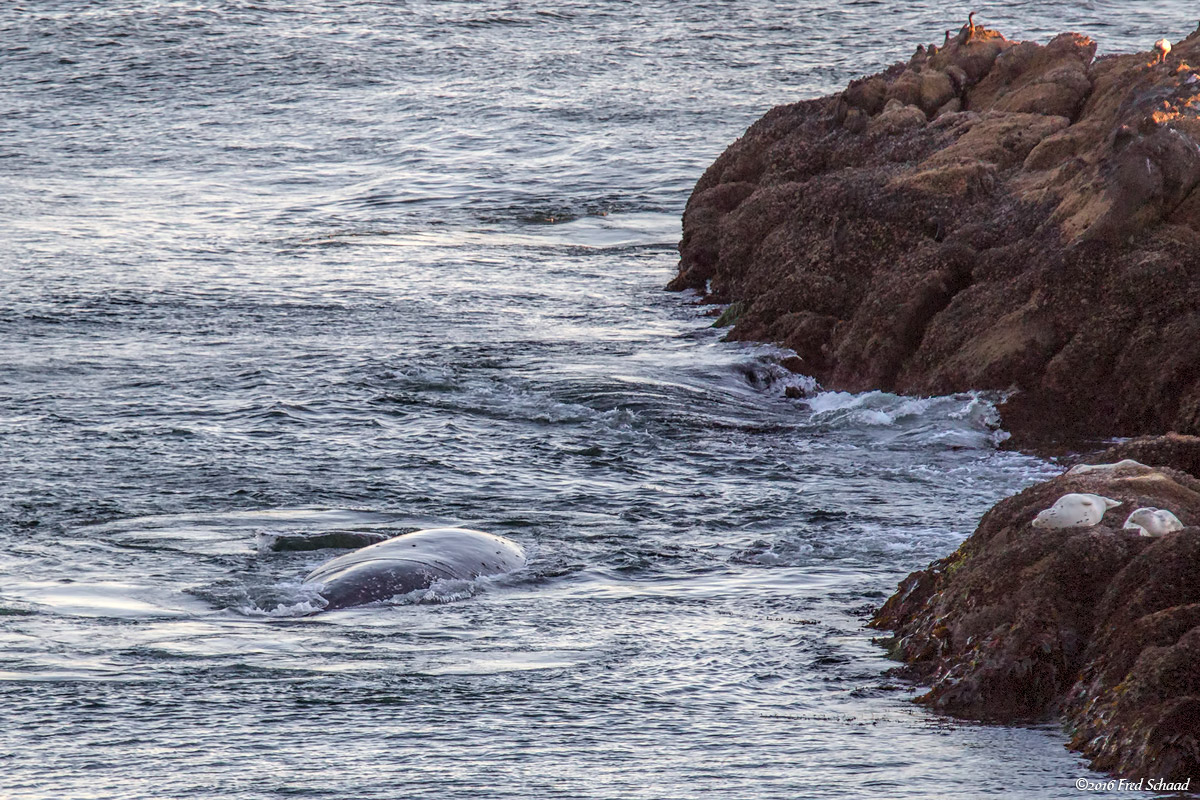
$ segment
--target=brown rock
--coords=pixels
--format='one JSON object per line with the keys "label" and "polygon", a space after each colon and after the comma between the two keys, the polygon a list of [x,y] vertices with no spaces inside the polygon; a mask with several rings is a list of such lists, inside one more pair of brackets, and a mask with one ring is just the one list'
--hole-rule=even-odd
{"label": "brown rock", "polygon": [[1126,459],[1131,459],[1153,467],[1167,467],[1190,474],[1194,477],[1200,477],[1200,437],[1175,434],[1168,434],[1164,436],[1151,436],[1135,438],[1104,450],[1090,459],[1100,463],[1113,463]]}
{"label": "brown rock", "polygon": [[897,189],[908,189],[954,197],[973,197],[990,193],[995,187],[997,174],[995,165],[976,159],[964,159],[948,163],[938,161],[928,168],[915,173],[899,176],[892,181],[891,186]]}
{"label": "brown rock", "polygon": [[956,92],[961,93],[967,87],[969,80],[966,71],[956,64],[950,64],[945,67],[945,72],[951,80]]}
{"label": "brown rock", "polygon": [[1004,51],[996,58],[993,69],[968,93],[967,108],[979,111],[989,110],[1045,114],[1073,118],[1091,90],[1088,68],[1094,58],[1096,47],[1094,42],[1077,34],[1062,34],[1044,46],[1031,42],[1023,42]]}
{"label": "brown rock", "polygon": [[1074,731],[1070,745],[1092,759],[1094,767],[1123,775],[1152,775],[1160,780],[1179,781],[1200,777],[1200,662],[1200,577],[1193,566],[1200,557],[1200,528],[1191,528],[1152,542],[1114,577],[1099,602],[1097,625],[1085,654],[1079,678],[1066,699],[1067,717]]}
{"label": "brown rock", "polygon": [[1032,171],[1052,169],[1059,167],[1082,152],[1086,152],[1090,143],[1095,141],[1104,134],[1093,130],[1080,123],[1058,131],[1043,139],[1030,151],[1023,166],[1025,170]]}
{"label": "brown rock", "polygon": [[900,134],[909,129],[924,126],[926,122],[925,112],[915,105],[906,105],[896,98],[889,99],[882,112],[877,116],[871,119],[867,127],[868,132],[873,134],[892,135]]}
{"label": "brown rock", "polygon": [[859,108],[869,115],[877,114],[883,107],[887,99],[888,83],[877,75],[869,78],[853,81],[842,94],[844,100],[852,107]]}
{"label": "brown rock", "polygon": [[968,84],[976,83],[988,74],[1000,53],[1014,45],[996,31],[982,30],[965,42],[961,38],[952,39],[948,46],[942,49],[932,58],[928,59],[928,67],[936,69],[947,69],[952,66],[962,71]]}
{"label": "brown rock", "polygon": [[961,100],[957,96],[952,98],[940,107],[938,109],[935,114],[935,118],[960,112],[962,108]]}
{"label": "brown rock", "polygon": [[923,83],[921,74],[911,69],[905,69],[895,81],[888,85],[885,96],[885,112],[893,100],[902,105],[915,106],[920,107]]}
{"label": "brown rock", "polygon": [[[1187,524],[1200,523],[1200,481],[1171,469],[1135,468],[1060,476],[1000,502],[985,515],[975,533],[953,554],[906,578],[870,624],[895,631],[891,652],[906,664],[901,673],[932,686],[918,701],[945,712],[968,718],[1005,721],[1042,719],[1063,715],[1074,731],[1070,745],[1092,760],[1092,767],[1130,777],[1175,780],[1200,776],[1197,715],[1200,708],[1200,575],[1200,527],[1190,527],[1156,540],[1121,529],[1123,518],[1135,507],[1151,505],[1172,510]],[[1124,502],[1090,528],[1038,529],[1028,523],[1067,492],[1091,492]]]}
{"label": "brown rock", "polygon": [[843,126],[847,130],[853,133],[862,133],[867,129],[869,121],[869,116],[862,109],[854,107],[849,109],[843,122]]}
{"label": "brown rock", "polygon": [[933,70],[925,70],[920,77],[919,96],[917,105],[928,114],[932,116],[947,103],[957,98],[957,92],[951,79],[945,72]]}
{"label": "brown rock", "polygon": [[802,360],[800,368],[795,371],[807,374],[825,367],[829,358],[828,347],[837,321],[835,317],[807,312],[801,312],[781,318],[780,329],[788,332],[780,337],[787,347],[795,351]]}
{"label": "brown rock", "polygon": [[[731,338],[801,342],[816,378],[828,389],[939,393],[978,389],[1017,390],[1001,408],[1004,424],[1020,442],[1177,432],[1200,434],[1200,199],[1200,79],[1179,63],[1200,63],[1200,36],[1176,44],[1169,64],[1150,67],[1150,53],[1094,59],[1094,43],[1067,33],[1045,45],[1009,42],[993,31],[961,34],[934,52],[853,83],[839,96],[774,108],[728,149],[699,180],[685,213],[679,273],[671,287],[709,289],[717,300],[745,303]],[[821,319],[820,334],[794,334],[797,319]]]}
{"label": "brown rock", "polygon": [[953,143],[935,153],[918,166],[925,167],[969,159],[987,162],[1002,168],[1012,167],[1024,161],[1028,155],[1042,140],[1067,128],[1071,122],[1064,117],[1038,114],[989,112],[976,118]]}

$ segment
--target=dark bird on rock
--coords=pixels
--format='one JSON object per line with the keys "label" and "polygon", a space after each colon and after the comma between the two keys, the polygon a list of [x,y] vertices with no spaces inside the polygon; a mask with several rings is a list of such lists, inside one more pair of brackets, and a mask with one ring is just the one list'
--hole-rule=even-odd
{"label": "dark bird on rock", "polygon": [[960,45],[971,41],[974,37],[982,28],[982,26],[976,26],[972,18],[979,12],[971,11],[968,16],[968,22],[960,30],[956,38]]}

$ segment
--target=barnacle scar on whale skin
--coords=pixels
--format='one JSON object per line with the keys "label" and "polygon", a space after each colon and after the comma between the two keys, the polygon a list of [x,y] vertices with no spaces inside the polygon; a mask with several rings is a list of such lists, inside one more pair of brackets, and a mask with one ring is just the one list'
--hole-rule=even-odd
{"label": "barnacle scar on whale skin", "polygon": [[435,528],[404,534],[336,558],[313,570],[305,579],[304,584],[314,588],[326,602],[326,610],[366,604],[428,587],[437,580],[450,579],[467,580],[510,572],[525,566],[527,559],[524,549],[514,541],[493,534],[461,528]]}
{"label": "barnacle scar on whale skin", "polygon": [[1031,522],[1032,527],[1054,529],[1058,528],[1089,527],[1099,524],[1108,509],[1120,506],[1121,502],[1095,494],[1081,493],[1070,493],[1062,496],[1051,507],[1040,512]]}

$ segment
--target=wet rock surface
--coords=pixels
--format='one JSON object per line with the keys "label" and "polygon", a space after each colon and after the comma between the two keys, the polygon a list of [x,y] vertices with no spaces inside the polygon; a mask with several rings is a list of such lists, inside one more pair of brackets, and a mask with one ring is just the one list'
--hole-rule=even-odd
{"label": "wet rock surface", "polygon": [[1176,43],[1164,63],[1149,52],[1095,58],[1096,43],[1076,34],[1062,34],[1046,44],[1009,41],[996,31],[965,28],[938,46],[922,46],[909,61],[851,83],[840,95],[776,107],[725,151],[699,181],[685,211],[680,268],[671,288],[697,290],[736,309],[731,338],[779,342],[797,352],[802,369],[830,389],[936,394],[976,389],[1014,391],[1000,411],[1019,444],[1074,437],[1200,432],[1200,197],[1200,78],[1188,64],[1200,64],[1200,35]]}
{"label": "wet rock surface", "polygon": [[[976,531],[955,553],[909,576],[875,616],[871,626],[895,631],[889,644],[894,656],[906,663],[900,673],[933,687],[917,700],[940,711],[967,718],[998,721],[1027,721],[1061,716],[1071,732],[1070,746],[1091,759],[1092,767],[1132,778],[1180,780],[1200,775],[1200,526],[1200,480],[1168,467],[1149,467],[1128,462],[1124,466],[1061,475],[1002,501],[985,515]],[[1035,528],[1029,522],[1069,492],[1098,494],[1123,503],[1107,511],[1099,525],[1074,528]],[[1121,528],[1129,513],[1142,505],[1172,510],[1187,528],[1154,539]]]}

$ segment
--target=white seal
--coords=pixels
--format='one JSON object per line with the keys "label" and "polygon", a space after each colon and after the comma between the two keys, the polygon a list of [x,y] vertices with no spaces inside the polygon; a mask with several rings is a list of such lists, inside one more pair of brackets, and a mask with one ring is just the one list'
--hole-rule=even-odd
{"label": "white seal", "polygon": [[1128,469],[1139,468],[1150,469],[1145,465],[1131,459],[1124,459],[1118,462],[1110,464],[1098,464],[1094,465],[1084,464],[1080,464],[1070,468],[1066,473],[1067,476],[1072,476],[1095,473],[1110,473]]}
{"label": "white seal", "polygon": [[1051,508],[1041,511],[1031,523],[1034,528],[1056,528],[1089,527],[1099,524],[1107,510],[1122,505],[1122,503],[1096,494],[1078,493],[1069,493],[1059,498]]}
{"label": "white seal", "polygon": [[1128,530],[1138,530],[1142,536],[1153,537],[1161,537],[1168,533],[1180,530],[1185,526],[1174,514],[1168,510],[1151,507],[1141,507],[1133,511],[1126,520],[1123,527]]}

